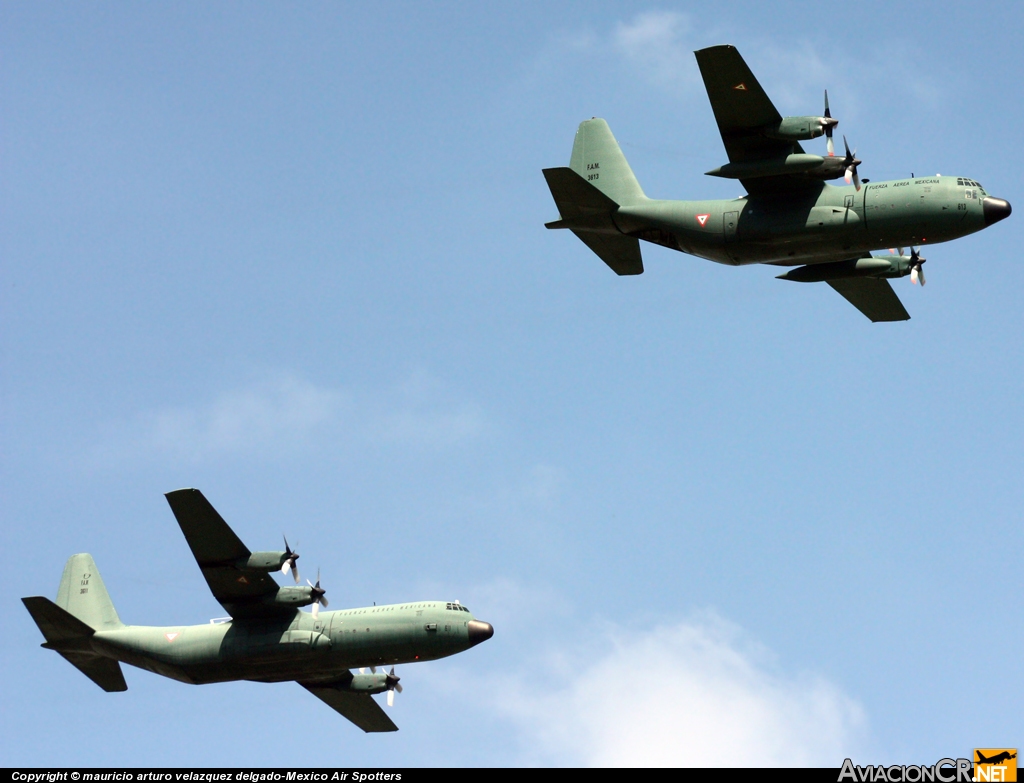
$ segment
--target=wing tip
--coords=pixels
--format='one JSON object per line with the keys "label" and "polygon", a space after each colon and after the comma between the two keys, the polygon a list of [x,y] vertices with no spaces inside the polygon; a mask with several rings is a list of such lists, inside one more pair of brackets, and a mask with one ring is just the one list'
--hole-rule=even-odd
{"label": "wing tip", "polygon": [[165,492],[165,497],[177,496],[178,495],[192,493],[201,493],[199,490],[193,487],[185,487]]}

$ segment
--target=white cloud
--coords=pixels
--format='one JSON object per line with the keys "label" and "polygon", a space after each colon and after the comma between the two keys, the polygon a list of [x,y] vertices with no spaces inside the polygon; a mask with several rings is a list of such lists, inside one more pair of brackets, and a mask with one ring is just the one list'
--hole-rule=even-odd
{"label": "white cloud", "polygon": [[[916,66],[927,54],[912,44],[894,47],[886,58],[864,61],[859,51],[833,47],[825,51],[806,41],[788,41],[784,43],[748,32],[740,32],[705,22],[695,26],[690,15],[674,11],[659,10],[639,13],[627,21],[619,21],[610,33],[582,35],[565,46],[570,52],[603,53],[610,47],[633,72],[633,76],[674,97],[703,98],[703,84],[693,51],[707,46],[726,43],[736,44],[758,80],[783,114],[817,114],[823,110],[823,90],[828,88],[832,94],[833,114],[856,118],[864,101],[864,85],[886,85],[903,103],[936,109],[943,92],[932,74]],[[873,87],[870,103],[872,114],[878,113],[877,87]],[[900,73],[900,79],[892,80],[892,73]]]}
{"label": "white cloud", "polygon": [[823,678],[808,675],[790,676],[778,672],[765,651],[745,642],[738,629],[712,616],[644,632],[622,627],[608,627],[592,650],[564,651],[532,669],[532,675],[509,679],[488,687],[497,692],[496,704],[517,726],[525,747],[532,748],[528,763],[604,766],[833,766],[857,750],[866,723],[860,706]]}
{"label": "white cloud", "polygon": [[696,83],[699,77],[691,50],[687,40],[691,29],[689,17],[682,13],[666,11],[655,11],[639,14],[630,22],[617,24],[611,40],[614,48],[649,80],[660,86],[676,89],[688,87]]}
{"label": "white cloud", "polygon": [[479,437],[487,428],[487,420],[482,408],[472,403],[453,405],[450,391],[436,378],[422,371],[415,371],[394,390],[373,397],[366,405],[367,423],[375,438],[391,442],[431,446],[449,446]]}
{"label": "white cloud", "polygon": [[444,448],[473,439],[485,432],[488,420],[477,405],[454,402],[450,391],[421,374],[396,389],[368,392],[320,386],[292,374],[287,373],[242,387],[223,391],[208,401],[191,406],[169,406],[135,416],[131,420],[112,425],[93,450],[93,462],[103,465],[156,456],[195,462],[234,454],[253,453],[271,457],[311,443],[343,438],[345,443],[390,444]]}
{"label": "white cloud", "polygon": [[293,442],[306,436],[317,428],[337,421],[349,402],[348,395],[338,391],[321,388],[294,376],[286,376],[273,381],[223,393],[206,406],[195,408],[166,408],[144,418],[140,429],[144,444],[152,446],[153,450],[197,457],[253,448],[283,440]]}

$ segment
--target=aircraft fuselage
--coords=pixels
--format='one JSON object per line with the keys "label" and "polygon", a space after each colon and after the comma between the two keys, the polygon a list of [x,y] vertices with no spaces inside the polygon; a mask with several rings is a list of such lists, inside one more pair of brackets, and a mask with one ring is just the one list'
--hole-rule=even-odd
{"label": "aircraft fuselage", "polygon": [[844,260],[882,248],[931,244],[952,240],[981,230],[1009,213],[1004,201],[988,197],[982,187],[960,184],[966,180],[951,175],[866,183],[859,192],[852,186],[835,186],[825,183],[809,196],[769,197],[750,195],[730,200],[683,201],[651,200],[619,208],[614,214],[615,227],[623,233],[730,266],[760,263],[793,265]]}
{"label": "aircraft fuselage", "polygon": [[128,626],[115,630],[98,631],[90,639],[92,650],[107,657],[184,682],[196,684],[240,680],[271,682],[298,680],[304,683],[330,682],[348,674],[348,669],[432,660],[456,654],[490,637],[491,625],[477,621],[468,610],[450,608],[458,604],[432,601],[321,612],[316,620],[309,612],[297,611],[278,620],[231,620],[200,625],[163,627]]}

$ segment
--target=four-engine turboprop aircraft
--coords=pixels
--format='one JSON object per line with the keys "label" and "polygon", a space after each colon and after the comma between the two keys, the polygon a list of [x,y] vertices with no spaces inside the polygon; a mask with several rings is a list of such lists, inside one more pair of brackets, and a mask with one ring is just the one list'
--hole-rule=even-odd
{"label": "four-engine turboprop aircraft", "polygon": [[[320,612],[328,602],[319,583],[305,587],[280,586],[269,576],[274,570],[292,574],[298,584],[297,555],[286,543],[286,551],[250,552],[198,489],[181,489],[165,495],[212,592],[231,617],[203,625],[165,627],[127,626],[121,623],[90,554],[73,555],[66,564],[55,603],[42,596],[22,599],[47,641],[42,646],[56,651],[107,692],[128,689],[118,662],[130,664],[183,682],[196,684],[240,680],[264,682],[295,681],[366,732],[397,731],[397,727],[370,695],[388,691],[388,706],[402,689],[393,664],[432,660],[461,652],[492,637],[492,625],[477,620],[460,602],[427,601]],[[297,609],[312,604],[311,614]],[[390,673],[375,669],[390,664]]]}
{"label": "four-engine turboprop aircraft", "polygon": [[[782,118],[735,48],[726,44],[695,53],[730,162],[706,174],[740,180],[748,194],[738,199],[710,201],[672,201],[647,198],[604,120],[595,118],[580,123],[568,167],[543,170],[561,217],[546,227],[570,229],[620,276],[643,273],[640,239],[728,265],[760,263],[797,267],[778,277],[799,282],[826,282],[874,322],[904,320],[910,317],[886,279],[907,276],[923,285],[922,258],[913,246],[949,241],[980,230],[1010,215],[1009,202],[989,196],[977,180],[941,175],[875,183],[859,179],[859,161],[846,145],[845,156],[835,156],[831,137],[838,121],[831,116],[826,92],[824,116]],[[799,142],[827,135],[827,156],[807,154]],[[870,251],[880,248],[900,248],[874,258]],[[825,182],[843,177],[849,185],[836,187]]]}

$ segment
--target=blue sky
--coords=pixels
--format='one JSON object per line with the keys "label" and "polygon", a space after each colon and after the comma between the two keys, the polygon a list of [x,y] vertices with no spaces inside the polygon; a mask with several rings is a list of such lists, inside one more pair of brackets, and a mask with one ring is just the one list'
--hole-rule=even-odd
{"label": "blue sky", "polygon": [[[567,163],[577,122],[596,115],[608,120],[648,196],[717,199],[739,195],[738,184],[702,176],[726,159],[691,51],[711,44],[735,43],[783,115],[819,113],[823,88],[871,180],[938,172],[972,177],[1016,206],[1022,202],[1013,154],[1021,145],[1021,10],[1014,4],[763,4],[631,4],[590,2],[486,7],[473,4],[3,4],[0,8],[0,297],[2,511],[8,549],[4,573],[0,752],[7,764],[144,765],[783,764],[918,763],[1023,741],[1020,579],[1023,432],[1019,217],[958,242],[930,247],[927,289],[895,281],[912,321],[873,325],[827,287],[783,284],[769,267],[729,268],[647,245],[643,277],[619,279],[569,233],[543,230],[557,214],[539,169]],[[107,695],[50,652],[17,597],[55,594],[65,558],[81,550],[93,553],[123,621],[142,624],[200,623],[220,614],[161,495],[180,486],[199,486],[252,550],[298,540],[306,571],[319,565],[333,608],[414,599],[459,599],[497,629],[489,643],[442,662],[404,667],[396,735],[364,736],[296,686],[241,683],[194,688],[128,669],[128,693]]]}

